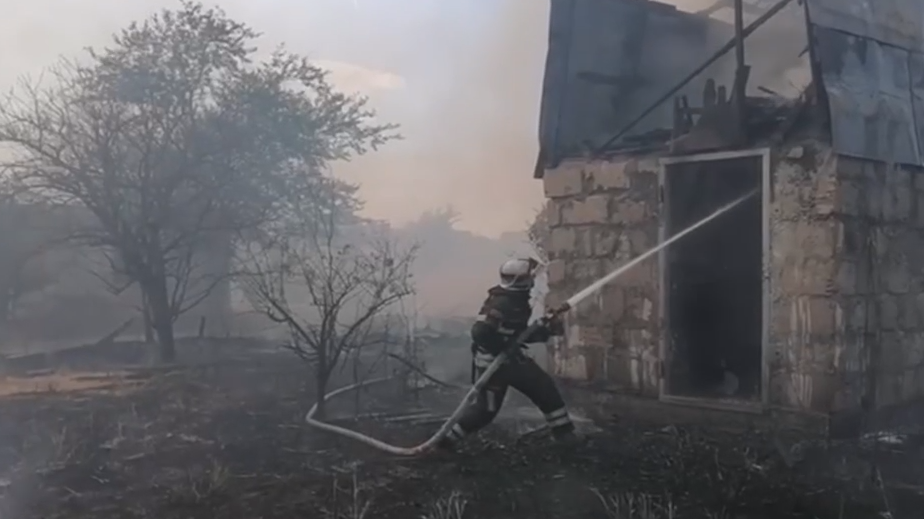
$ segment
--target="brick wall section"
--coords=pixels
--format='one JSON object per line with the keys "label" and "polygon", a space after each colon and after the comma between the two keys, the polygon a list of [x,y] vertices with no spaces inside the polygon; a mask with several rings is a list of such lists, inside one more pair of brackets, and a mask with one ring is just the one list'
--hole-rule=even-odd
{"label": "brick wall section", "polygon": [[[568,161],[544,173],[544,187],[550,206],[549,268],[549,304],[560,303],[578,290],[656,244],[658,235],[658,162],[653,159],[631,158],[595,161]],[[552,356],[556,374],[562,377],[595,382],[646,395],[656,395],[658,387],[658,354],[659,332],[657,260],[653,258],[615,281],[569,316],[567,338],[553,346]]]}
{"label": "brick wall section", "polygon": [[844,220],[844,256],[838,279],[844,326],[844,351],[850,353],[841,363],[841,369],[851,369],[854,364],[869,365],[868,375],[855,382],[858,395],[865,389],[877,408],[924,398],[924,172],[874,162],[840,157],[837,169],[840,195],[836,205]]}

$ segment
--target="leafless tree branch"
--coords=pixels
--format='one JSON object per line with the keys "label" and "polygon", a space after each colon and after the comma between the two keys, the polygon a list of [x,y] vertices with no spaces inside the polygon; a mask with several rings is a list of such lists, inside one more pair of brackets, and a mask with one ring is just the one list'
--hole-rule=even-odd
{"label": "leafless tree branch", "polygon": [[165,10],[142,23],[133,23],[115,35],[113,45],[89,52],[89,61],[63,61],[49,72],[53,86],[26,80],[0,103],[0,141],[12,150],[2,166],[16,192],[47,204],[81,208],[87,216],[72,237],[84,245],[104,249],[125,281],[109,288],[117,292],[137,283],[149,308],[165,361],[173,357],[173,326],[177,316],[203,301],[217,285],[227,280],[228,272],[203,273],[210,252],[204,244],[292,219],[317,198],[335,200],[345,211],[356,208],[355,187],[330,179],[324,172],[329,161],[351,158],[396,137],[393,126],[369,124],[373,113],[365,107],[365,100],[337,92],[326,80],[326,73],[303,57],[278,50],[262,63],[254,59],[256,32],[226,16],[223,11],[185,0],[177,10]]}
{"label": "leafless tree branch", "polygon": [[362,225],[337,228],[335,211],[316,211],[313,217],[307,218],[302,233],[291,232],[273,236],[260,243],[250,243],[242,256],[245,292],[252,304],[278,323],[283,323],[289,328],[291,339],[287,346],[301,358],[312,363],[319,385],[317,394],[324,395],[327,381],[335,369],[349,356],[371,346],[380,345],[390,340],[389,316],[398,310],[398,302],[414,292],[411,270],[417,246],[402,247],[384,238],[364,235]]}

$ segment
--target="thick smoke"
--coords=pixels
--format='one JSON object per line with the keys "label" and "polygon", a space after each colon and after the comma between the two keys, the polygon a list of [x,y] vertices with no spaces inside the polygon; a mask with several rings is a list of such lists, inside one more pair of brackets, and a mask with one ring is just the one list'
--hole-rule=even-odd
{"label": "thick smoke", "polygon": [[[338,169],[349,178],[362,179],[369,214],[407,222],[422,211],[451,205],[460,212],[459,227],[495,237],[504,231],[522,230],[542,201],[541,183],[531,177],[537,154],[538,112],[547,36],[548,1],[505,0],[496,2],[475,1],[465,17],[453,17],[451,8],[440,9],[426,25],[405,35],[419,50],[407,74],[407,89],[386,101],[381,110],[384,118],[392,117],[402,123],[405,141]],[[444,3],[453,7],[457,2]]]}

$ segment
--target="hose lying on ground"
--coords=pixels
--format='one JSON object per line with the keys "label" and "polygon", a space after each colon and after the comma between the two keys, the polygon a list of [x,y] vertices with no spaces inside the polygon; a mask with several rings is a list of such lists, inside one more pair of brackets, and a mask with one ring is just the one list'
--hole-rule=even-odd
{"label": "hose lying on ground", "polygon": [[[483,388],[491,377],[507,359],[507,353],[502,352],[488,367],[471,388],[450,417],[430,439],[414,447],[401,447],[391,445],[358,432],[316,420],[317,403],[307,412],[305,419],[307,424],[322,430],[350,438],[385,452],[401,456],[416,456],[433,449],[448,433],[453,426],[457,424],[467,406]],[[569,298],[561,307],[550,312],[545,318],[531,325],[519,335],[513,343],[518,347],[522,343],[540,327],[546,324],[547,319],[566,312],[576,305],[637,265],[658,253],[671,244],[730,210],[756,194],[759,190],[751,191],[696,222],[654,247],[604,276]],[[324,400],[368,385],[389,379],[372,380],[351,385],[334,391],[326,395]]]}
{"label": "hose lying on ground", "polygon": [[[452,427],[457,424],[466,408],[477,396],[493,375],[507,359],[507,353],[501,353],[485,370],[473,385],[452,414],[433,436],[421,444],[411,447],[402,447],[389,444],[355,431],[320,421],[314,418],[318,408],[317,403],[309,410],[305,417],[305,421],[310,426],[352,439],[384,452],[400,456],[416,456],[430,451],[442,440],[446,437]],[[371,384],[383,382],[392,378],[388,377],[361,382],[335,390],[324,397],[325,400],[333,397]],[[526,338],[542,325],[541,321],[530,326],[521,334],[521,338]],[[523,340],[519,340],[514,343],[519,344]]]}

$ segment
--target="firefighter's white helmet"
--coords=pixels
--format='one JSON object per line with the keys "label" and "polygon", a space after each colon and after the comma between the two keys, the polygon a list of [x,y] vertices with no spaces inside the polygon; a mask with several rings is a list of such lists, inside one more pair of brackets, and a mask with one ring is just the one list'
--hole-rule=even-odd
{"label": "firefighter's white helmet", "polygon": [[540,264],[534,259],[530,258],[526,259],[520,258],[505,261],[500,268],[500,286],[510,290],[517,290],[528,291],[533,287],[535,274],[537,268]]}

